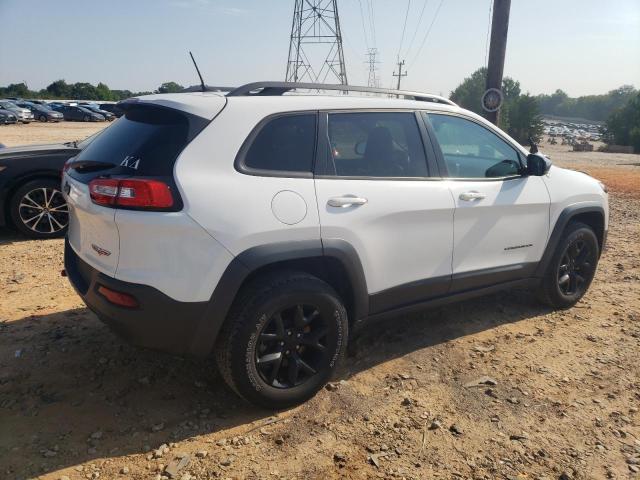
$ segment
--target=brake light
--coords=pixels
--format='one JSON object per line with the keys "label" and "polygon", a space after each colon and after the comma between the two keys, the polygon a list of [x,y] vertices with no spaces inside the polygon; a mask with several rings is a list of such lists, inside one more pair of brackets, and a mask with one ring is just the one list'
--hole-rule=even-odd
{"label": "brake light", "polygon": [[129,308],[136,308],[139,306],[137,300],[131,295],[113,290],[107,287],[100,285],[98,288],[98,292],[110,302],[116,305]]}
{"label": "brake light", "polygon": [[73,157],[72,157],[66,161],[63,166],[62,173],[62,175],[68,171],[72,162]]}
{"label": "brake light", "polygon": [[91,199],[96,204],[109,207],[118,207],[118,206],[144,209],[169,208],[173,206],[174,200],[169,185],[163,181],[151,179],[102,179],[98,178],[91,181],[89,185]]}

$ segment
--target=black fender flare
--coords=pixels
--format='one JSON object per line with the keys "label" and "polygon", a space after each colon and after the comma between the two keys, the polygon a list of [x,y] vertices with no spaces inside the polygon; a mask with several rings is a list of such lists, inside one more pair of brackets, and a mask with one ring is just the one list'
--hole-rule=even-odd
{"label": "black fender flare", "polygon": [[[555,224],[542,257],[536,269],[534,276],[542,278],[555,252],[563,232],[570,221],[578,215],[586,213],[596,213],[602,216],[603,226],[605,219],[605,212],[603,206],[596,202],[582,202],[567,207],[561,212]],[[602,245],[603,247],[606,236],[606,227],[603,232]]]}
{"label": "black fender flare", "polygon": [[208,302],[191,343],[190,352],[198,356],[206,356],[212,351],[218,335],[236,296],[245,281],[251,274],[259,269],[275,263],[292,260],[332,258],[340,262],[347,273],[354,297],[353,306],[355,323],[368,315],[368,295],[365,277],[359,257],[354,247],[344,240],[335,239],[321,240],[313,240],[280,242],[252,247],[240,253],[228,265],[217,284]]}

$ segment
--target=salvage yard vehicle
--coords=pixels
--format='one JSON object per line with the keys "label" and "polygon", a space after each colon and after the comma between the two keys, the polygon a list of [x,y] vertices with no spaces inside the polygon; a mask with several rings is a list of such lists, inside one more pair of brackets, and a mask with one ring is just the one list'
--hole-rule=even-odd
{"label": "salvage yard vehicle", "polygon": [[71,121],[82,121],[86,122],[93,121],[105,121],[105,117],[93,111],[76,105],[56,104],[52,104],[51,107],[56,111],[62,113],[64,120]]}
{"label": "salvage yard vehicle", "polygon": [[0,125],[11,124],[16,124],[18,121],[16,116],[14,112],[0,108]]}
{"label": "salvage yard vehicle", "polygon": [[14,114],[19,122],[24,123],[29,123],[34,120],[34,116],[32,112],[25,108],[20,107],[11,101],[7,100],[0,100],[0,109],[7,110]]}
{"label": "salvage yard vehicle", "polygon": [[35,119],[41,122],[58,122],[64,119],[62,114],[51,109],[44,105],[25,101],[15,103],[18,106],[30,110],[33,114]]}
{"label": "salvage yard vehicle", "polygon": [[43,239],[63,236],[66,232],[68,224],[68,209],[60,188],[61,171],[66,161],[81,151],[98,134],[94,134],[82,141],[59,144],[30,145],[0,149],[0,227],[11,226],[28,237]]}
{"label": "salvage yard vehicle", "polygon": [[[204,356],[214,353],[224,380],[244,399],[267,408],[282,408],[308,400],[330,379],[345,352],[349,337],[378,319],[506,289],[525,286],[554,308],[570,308],[587,292],[607,237],[609,200],[604,185],[585,174],[559,168],[534,149],[530,152],[485,119],[437,95],[352,86],[262,82],[245,85],[227,93],[203,92],[143,96],[118,103],[126,114],[64,167],[63,191],[70,208],[70,225],[65,247],[65,271],[75,289],[101,320],[135,345]],[[349,95],[304,95],[304,91],[339,90]]]}

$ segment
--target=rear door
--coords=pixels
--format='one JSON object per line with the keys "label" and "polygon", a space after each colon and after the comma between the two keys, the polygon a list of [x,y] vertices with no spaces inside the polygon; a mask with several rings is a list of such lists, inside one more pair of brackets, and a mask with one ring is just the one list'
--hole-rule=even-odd
{"label": "rear door", "polygon": [[454,204],[446,182],[430,176],[428,161],[434,156],[416,113],[411,111],[390,112],[386,111],[328,112],[321,116],[320,138],[327,145],[317,164],[316,187],[323,245],[335,239],[347,241],[355,250],[362,264],[370,297],[370,313],[377,313],[447,293],[450,284],[453,236],[453,218]]}
{"label": "rear door", "polygon": [[182,202],[173,177],[173,167],[178,156],[191,139],[205,127],[209,120],[176,110],[146,104],[130,106],[125,115],[102,132],[68,164],[63,181],[63,187],[69,207],[69,241],[73,249],[87,262],[107,274],[115,276],[121,249],[128,245],[121,245],[121,238],[116,220],[117,209],[96,204],[91,198],[90,182],[95,179],[122,179],[133,178],[156,179],[168,184],[175,202],[167,211],[176,211],[182,209]]}
{"label": "rear door", "polygon": [[549,228],[549,195],[541,177],[525,175],[523,156],[506,138],[476,120],[462,116],[434,112],[424,115],[438,143],[441,166],[450,179],[449,183],[455,206],[452,291],[460,291],[527,277],[531,275],[544,250]]}

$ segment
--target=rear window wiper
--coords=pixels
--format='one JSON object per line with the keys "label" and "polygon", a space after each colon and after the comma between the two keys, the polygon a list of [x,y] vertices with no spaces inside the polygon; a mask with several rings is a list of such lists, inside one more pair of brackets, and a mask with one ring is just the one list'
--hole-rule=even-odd
{"label": "rear window wiper", "polygon": [[104,170],[116,167],[116,163],[99,161],[87,160],[82,160],[70,163],[69,167],[78,171],[95,171]]}

